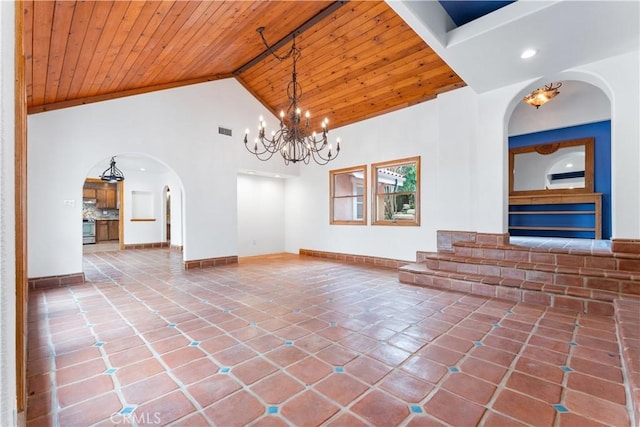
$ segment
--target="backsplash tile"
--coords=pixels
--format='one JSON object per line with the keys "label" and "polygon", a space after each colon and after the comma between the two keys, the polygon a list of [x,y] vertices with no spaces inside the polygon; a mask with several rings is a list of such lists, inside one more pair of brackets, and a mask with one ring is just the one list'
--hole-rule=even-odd
{"label": "backsplash tile", "polygon": [[100,220],[98,219],[119,219],[119,209],[100,209],[96,207],[95,203],[91,203],[83,202],[83,218]]}

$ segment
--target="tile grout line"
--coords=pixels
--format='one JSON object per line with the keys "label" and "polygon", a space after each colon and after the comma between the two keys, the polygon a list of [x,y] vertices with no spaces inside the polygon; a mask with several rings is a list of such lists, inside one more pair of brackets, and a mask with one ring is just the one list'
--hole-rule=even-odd
{"label": "tile grout line", "polygon": [[[531,329],[528,333],[527,339],[521,344],[519,351],[508,366],[506,367],[506,371],[501,380],[496,386],[496,390],[485,405],[486,410],[478,423],[483,426],[489,415],[489,410],[494,411],[514,421],[524,423],[524,421],[513,417],[509,414],[506,414],[493,408],[493,406],[501,393],[508,388],[506,385],[513,372],[516,371],[515,368],[520,359],[527,348],[531,339],[538,327],[541,320],[547,311],[543,310],[538,316]],[[516,390],[515,389],[514,392],[523,394]],[[520,303],[516,303],[515,307]]]}
{"label": "tile grout line", "polygon": [[[137,336],[144,342],[148,350],[152,353],[154,358],[163,366],[167,375],[178,385],[178,389],[183,392],[192,405],[193,404],[197,412],[201,414],[208,422],[210,421],[204,412],[203,408],[199,404],[195,398],[186,390],[186,386],[173,374],[172,370],[162,359],[155,349],[151,345],[151,344],[135,326],[126,318],[122,314],[104,294],[100,289],[93,285],[96,292],[103,296],[110,306],[116,310],[122,319],[135,331]],[[118,390],[124,409],[126,402],[123,396],[120,395],[121,391],[121,387]],[[148,402],[152,402],[173,392],[172,391],[161,396],[158,396]],[[132,405],[134,406],[139,407],[139,405]]]}
{"label": "tile grout line", "polygon": [[60,427],[58,416],[59,410],[59,404],[57,394],[57,384],[55,359],[56,355],[55,346],[54,347],[50,326],[50,320],[49,303],[48,303],[46,294],[44,291],[42,295],[45,301],[45,311],[47,320],[45,328],[48,338],[48,345],[51,351],[49,358],[50,358],[50,377],[51,397],[51,407],[53,427]]}

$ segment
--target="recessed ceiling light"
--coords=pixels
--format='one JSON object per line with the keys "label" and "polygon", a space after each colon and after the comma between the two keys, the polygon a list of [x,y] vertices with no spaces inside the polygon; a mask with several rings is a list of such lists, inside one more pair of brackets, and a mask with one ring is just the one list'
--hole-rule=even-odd
{"label": "recessed ceiling light", "polygon": [[526,50],[522,52],[521,57],[523,59],[527,59],[533,57],[537,52],[536,50],[532,49],[526,49]]}
{"label": "recessed ceiling light", "polygon": [[275,177],[276,178],[280,178],[280,175],[276,174]]}
{"label": "recessed ceiling light", "polygon": [[573,164],[572,163],[568,163],[567,162],[566,167],[569,168],[573,167]]}
{"label": "recessed ceiling light", "polygon": [[147,170],[144,168],[140,168],[140,172],[141,171],[143,172]]}

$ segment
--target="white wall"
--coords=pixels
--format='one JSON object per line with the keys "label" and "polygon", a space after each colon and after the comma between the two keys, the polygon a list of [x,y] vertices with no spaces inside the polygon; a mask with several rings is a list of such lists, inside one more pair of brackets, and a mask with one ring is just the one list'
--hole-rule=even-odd
{"label": "white wall", "polygon": [[593,79],[592,84],[599,84],[611,100],[612,122],[611,128],[612,144],[612,238],[640,239],[640,119],[640,101],[638,97],[640,93],[640,51],[631,53],[584,65],[568,73],[584,73],[584,77]]}
{"label": "white wall", "polygon": [[15,285],[16,281],[15,260],[15,194],[14,165],[15,129],[13,125],[15,121],[14,86],[15,77],[14,68],[14,30],[14,2],[0,2],[0,285],[0,391],[0,426],[17,425],[16,380],[16,341],[15,328],[16,314]]}
{"label": "white wall", "polygon": [[[166,178],[166,174],[158,173],[136,172],[127,172],[125,176],[123,195],[123,203],[124,207],[121,211],[124,227],[124,244],[130,244],[153,243],[164,241],[164,229],[166,222],[163,216],[166,210],[163,206],[166,204],[163,191],[168,184]],[[131,222],[134,215],[133,192],[144,192],[150,194],[152,205],[151,204],[152,211],[150,217],[156,221]],[[175,188],[172,195],[179,196],[179,188]]]}
{"label": "white wall", "polygon": [[254,175],[238,174],[237,185],[238,196],[237,201],[238,223],[238,256],[250,256],[285,252],[285,211],[289,208],[285,202],[285,184],[283,179]]}
{"label": "white wall", "polygon": [[[237,170],[241,167],[267,167],[274,171],[286,171],[280,162],[259,162],[246,152],[241,141],[247,122],[260,115],[269,116],[268,112],[233,79],[228,79],[37,114],[29,116],[29,201],[29,278],[82,272],[82,240],[79,220],[81,216],[82,184],[89,169],[104,159],[118,153],[143,153],[155,158],[176,173],[183,185],[184,259],[191,260],[237,255],[238,251],[237,238]],[[232,138],[218,134],[218,126],[230,127],[236,135]]]}
{"label": "white wall", "polygon": [[[415,259],[415,250],[436,250],[436,230],[465,230],[492,233],[507,232],[508,156],[507,131],[511,113],[517,108],[525,94],[549,80],[545,78],[534,81],[525,82],[477,95],[469,87],[445,93],[434,100],[392,113],[335,130],[343,142],[340,157],[326,167],[311,166],[301,169],[299,178],[288,180],[286,198],[287,208],[287,252],[296,252],[301,248],[411,260]],[[348,226],[329,225],[329,170],[417,155],[422,157],[421,192],[421,227]],[[640,170],[638,81],[638,53],[611,58],[552,76],[553,80],[581,80],[598,87],[612,100],[612,153],[614,157],[614,238],[640,238]],[[572,120],[583,123],[591,121],[595,115],[586,108],[583,114],[574,114]]]}
{"label": "white wall", "polygon": [[[296,253],[300,248],[410,260],[415,259],[415,250],[428,248],[431,242],[435,242],[435,224],[440,222],[441,208],[437,206],[439,161],[438,154],[438,112],[436,103],[429,102],[334,130],[332,135],[341,137],[341,151],[339,157],[326,166],[311,165],[301,168],[299,178],[288,179],[286,185],[286,251]],[[410,227],[329,225],[329,170],[368,164],[366,176],[371,177],[371,163],[404,158],[421,155],[421,227]],[[368,224],[371,216],[370,182],[368,196]]]}

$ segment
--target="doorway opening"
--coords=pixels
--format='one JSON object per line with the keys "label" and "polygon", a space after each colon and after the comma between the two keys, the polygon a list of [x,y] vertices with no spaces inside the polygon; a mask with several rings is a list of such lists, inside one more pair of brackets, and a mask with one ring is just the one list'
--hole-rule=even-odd
{"label": "doorway opening", "polygon": [[164,214],[165,222],[165,242],[169,245],[171,245],[171,191],[169,187],[165,187],[164,194],[165,192],[165,216]]}
{"label": "doorway opening", "polygon": [[123,192],[123,182],[112,183],[93,178],[87,178],[83,185],[82,214],[83,244],[83,254],[98,251],[114,251],[122,249],[120,200]]}

